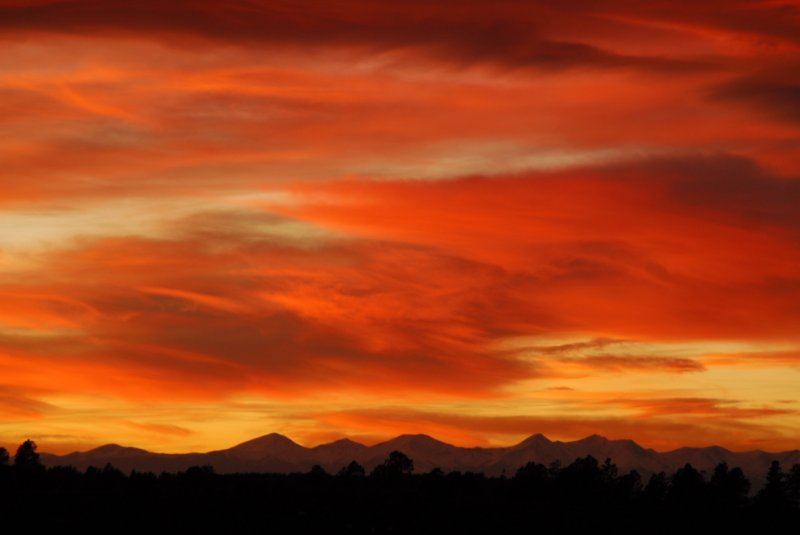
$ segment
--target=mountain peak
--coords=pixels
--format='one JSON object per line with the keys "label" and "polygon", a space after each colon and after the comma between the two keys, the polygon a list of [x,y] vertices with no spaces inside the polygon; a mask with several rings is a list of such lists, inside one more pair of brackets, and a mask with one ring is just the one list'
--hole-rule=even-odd
{"label": "mountain peak", "polygon": [[283,435],[274,432],[272,433],[266,434],[244,442],[238,445],[250,444],[252,443],[271,444],[291,444],[298,445],[289,438]]}
{"label": "mountain peak", "polygon": [[297,452],[305,450],[304,447],[296,443],[287,437],[276,433],[271,433],[247,441],[239,444],[227,450],[243,457],[254,458],[260,458]]}
{"label": "mountain peak", "polygon": [[113,443],[108,443],[110,444],[105,444],[88,451],[95,452],[111,452],[120,450],[125,448],[119,444]]}
{"label": "mountain peak", "polygon": [[95,456],[110,457],[135,454],[143,454],[150,453],[145,450],[139,448],[122,446],[115,443],[106,444],[90,450],[84,453]]}
{"label": "mountain peak", "polygon": [[98,452],[111,452],[123,450],[139,450],[139,448],[129,447],[124,446],[114,443],[110,443],[108,444],[102,445],[89,451]]}
{"label": "mountain peak", "polygon": [[363,445],[348,438],[342,438],[335,441],[315,446],[312,450],[344,450],[365,449],[368,447]]}
{"label": "mountain peak", "polygon": [[429,435],[425,434],[420,433],[416,434],[402,434],[395,438],[409,438],[425,440],[432,441],[438,441]]}
{"label": "mountain peak", "polygon": [[404,434],[396,437],[386,442],[388,443],[409,444],[430,444],[451,446],[426,434]]}
{"label": "mountain peak", "polygon": [[593,434],[578,440],[574,442],[577,443],[600,444],[609,442],[609,440],[605,437],[597,434]]}
{"label": "mountain peak", "polygon": [[552,444],[552,442],[544,435],[540,433],[537,433],[530,436],[519,443],[515,447],[522,447],[534,445],[543,445]]}
{"label": "mountain peak", "polygon": [[425,434],[404,434],[374,446],[382,450],[389,450],[393,449],[404,450],[413,450],[417,452],[426,452],[450,450],[456,447]]}

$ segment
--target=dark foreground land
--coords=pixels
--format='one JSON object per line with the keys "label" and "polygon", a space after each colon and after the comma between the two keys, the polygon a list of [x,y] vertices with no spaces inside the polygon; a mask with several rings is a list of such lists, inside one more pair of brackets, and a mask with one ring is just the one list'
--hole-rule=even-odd
{"label": "dark foreground land", "polygon": [[754,493],[741,470],[721,464],[710,474],[703,474],[688,465],[671,474],[659,473],[644,480],[635,472],[620,474],[609,459],[604,464],[589,456],[562,467],[528,464],[511,477],[488,478],[481,474],[437,471],[413,475],[413,460],[395,451],[369,475],[355,461],[335,475],[316,467],[306,474],[217,474],[209,467],[193,467],[180,473],[123,473],[110,465],[81,472],[71,467],[42,467],[32,442],[24,443],[12,460],[0,450],[0,516],[5,526],[18,524],[31,534],[60,528],[85,532],[260,533],[314,533],[439,534],[582,533],[679,534],[694,533],[800,533],[800,464],[784,472],[776,461],[770,468],[765,486]]}

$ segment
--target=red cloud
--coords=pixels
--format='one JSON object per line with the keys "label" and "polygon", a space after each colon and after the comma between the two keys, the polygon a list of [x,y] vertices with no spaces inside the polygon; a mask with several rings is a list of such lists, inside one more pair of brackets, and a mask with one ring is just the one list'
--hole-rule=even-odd
{"label": "red cloud", "polygon": [[491,313],[483,320],[492,327],[534,331],[545,315],[551,319],[545,329],[560,328],[640,338],[683,338],[772,337],[796,339],[797,263],[800,259],[796,246],[800,223],[791,207],[800,201],[796,183],[754,174],[747,161],[720,159],[659,160],[605,168],[433,182],[340,181],[326,184],[294,185],[292,204],[271,204],[268,208],[334,229],[373,239],[381,237],[422,246],[500,269],[513,281],[514,298],[520,308],[494,323]]}
{"label": "red cloud", "polygon": [[[17,323],[41,325],[44,330],[68,327],[65,332],[31,343],[22,338],[4,340],[12,362],[21,359],[41,371],[34,381],[26,372],[14,377],[22,384],[50,385],[136,397],[160,396],[219,397],[247,390],[275,396],[300,395],[309,388],[377,392],[388,388],[469,396],[492,396],[497,386],[536,373],[530,366],[486,347],[491,334],[482,323],[481,301],[498,308],[514,299],[504,295],[508,282],[502,272],[424,249],[367,242],[334,242],[312,250],[223,231],[218,236],[176,241],[129,239],[99,240],[49,258],[47,273],[30,274],[29,283],[8,290],[20,294],[46,293],[59,303],[80,297],[83,307],[62,309],[47,323],[17,307]],[[70,383],[56,378],[65,375],[81,377]],[[415,275],[408,271],[408,262],[413,262]],[[102,379],[110,372],[115,379]]]}
{"label": "red cloud", "polygon": [[[593,29],[600,24],[604,30],[629,31],[634,24],[617,21],[588,12],[578,17],[546,3],[508,1],[496,3],[488,10],[485,5],[450,1],[433,3],[417,1],[400,3],[384,1],[351,0],[329,5],[307,0],[283,4],[267,1],[222,5],[206,0],[185,0],[167,4],[151,1],[117,1],[113,4],[95,0],[72,0],[56,2],[16,2],[0,6],[0,31],[40,31],[66,33],[82,33],[153,38],[170,43],[186,41],[201,47],[204,41],[287,47],[330,47],[366,49],[373,52],[422,49],[426,54],[461,65],[486,62],[513,68],[533,66],[548,69],[573,67],[626,68],[672,72],[687,69],[696,69],[705,63],[679,58],[639,55],[608,50],[582,41],[605,32]],[[574,33],[576,26],[582,30],[582,40],[566,40],[562,35]],[[765,16],[779,24],[782,19],[767,10]]]}

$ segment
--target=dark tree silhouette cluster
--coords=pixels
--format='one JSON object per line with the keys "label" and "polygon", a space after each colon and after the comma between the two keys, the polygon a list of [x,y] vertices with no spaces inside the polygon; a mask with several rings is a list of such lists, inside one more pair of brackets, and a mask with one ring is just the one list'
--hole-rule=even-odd
{"label": "dark tree silhouette cluster", "polygon": [[636,472],[621,473],[609,458],[602,463],[588,455],[567,465],[528,463],[510,477],[487,477],[480,473],[432,471],[415,475],[413,460],[396,450],[370,472],[354,460],[333,475],[317,465],[307,473],[281,474],[259,473],[217,474],[212,466],[194,466],[182,472],[156,474],[133,471],[127,475],[109,464],[80,471],[67,465],[44,469],[31,440],[19,446],[12,462],[7,450],[0,449],[0,514],[8,526],[20,522],[31,532],[56,529],[92,531],[145,531],[187,533],[372,533],[403,534],[588,533],[592,534],[795,533],[800,525],[800,464],[785,472],[777,461],[771,464],[764,487],[753,493],[743,471],[720,463],[711,474],[703,474],[688,464],[671,474],[659,473],[644,478]]}
{"label": "dark tree silhouette cluster", "polygon": [[28,471],[39,471],[43,468],[40,461],[40,457],[36,450],[37,450],[37,446],[35,442],[29,439],[28,439],[19,446],[14,457],[14,467],[19,470]]}

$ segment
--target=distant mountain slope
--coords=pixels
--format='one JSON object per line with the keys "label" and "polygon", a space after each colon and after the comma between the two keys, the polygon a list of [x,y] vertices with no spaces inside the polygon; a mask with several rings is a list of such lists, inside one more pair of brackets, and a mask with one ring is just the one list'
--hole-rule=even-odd
{"label": "distant mountain slope", "polygon": [[71,465],[82,470],[89,466],[103,467],[107,462],[126,472],[131,470],[159,472],[184,470],[192,465],[211,465],[219,472],[305,472],[317,463],[330,472],[336,472],[354,459],[370,470],[383,461],[394,449],[403,452],[413,460],[416,472],[426,472],[437,467],[445,471],[453,470],[483,472],[489,475],[513,475],[519,467],[531,461],[547,465],[556,461],[564,465],[590,454],[602,462],[609,457],[623,473],[635,469],[645,476],[662,470],[669,473],[688,463],[700,470],[710,473],[719,462],[741,467],[756,486],[760,485],[772,460],[778,460],[787,469],[800,461],[800,450],[770,453],[762,451],[735,452],[716,446],[701,448],[685,448],[664,452],[644,448],[630,440],[609,440],[596,434],[573,442],[551,441],[541,434],[536,434],[513,446],[504,448],[464,448],[445,443],[426,435],[402,435],[388,441],[368,446],[344,439],[310,448],[298,444],[284,436],[273,433],[244,442],[228,449],[201,453],[171,454],[155,453],[140,449],[110,444],[84,452],[76,452],[65,455],[41,454],[42,461],[46,466]]}

